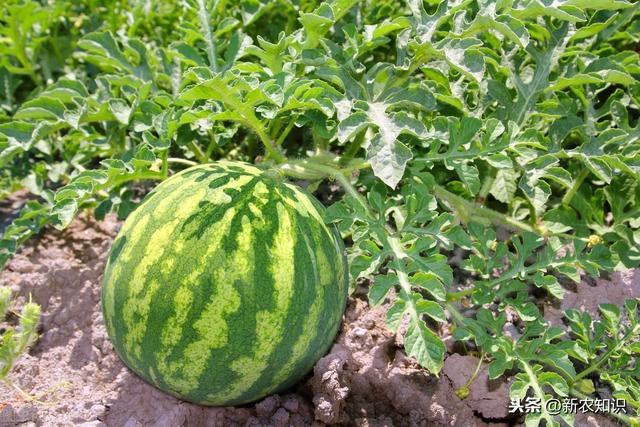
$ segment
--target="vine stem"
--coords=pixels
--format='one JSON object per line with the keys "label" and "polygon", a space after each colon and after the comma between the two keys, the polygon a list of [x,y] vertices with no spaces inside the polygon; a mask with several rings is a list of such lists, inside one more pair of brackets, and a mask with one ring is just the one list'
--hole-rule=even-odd
{"label": "vine stem", "polygon": [[293,128],[295,124],[295,120],[292,118],[287,126],[277,139],[275,145],[276,147],[280,147]]}
{"label": "vine stem", "polygon": [[413,298],[411,298],[411,284],[408,276],[402,267],[403,260],[408,257],[408,256],[402,247],[400,240],[396,237],[391,235],[385,227],[386,234],[384,237],[392,250],[395,260],[395,268],[401,290],[405,295],[405,301],[409,314],[415,322],[420,322],[420,317],[417,311]]}
{"label": "vine stem", "polygon": [[[544,391],[541,386],[537,379],[537,377],[533,369],[526,360],[519,359],[518,362],[525,372],[529,378],[529,381],[533,390],[534,390],[534,394],[538,396],[541,400],[542,404],[545,405],[546,400]],[[544,417],[549,424],[554,420],[551,419],[547,419],[547,417]]]}
{"label": "vine stem", "polygon": [[354,139],[349,146],[342,157],[342,159],[352,159],[356,155],[358,151],[361,147],[364,141],[365,137],[366,131],[361,131]]}
{"label": "vine stem", "polygon": [[342,185],[346,192],[356,199],[363,208],[367,214],[374,218],[376,218],[372,211],[370,207],[363,196],[353,187],[349,181],[345,176],[341,174],[337,174],[336,178],[341,185]]}
{"label": "vine stem", "polygon": [[468,296],[472,294],[477,289],[474,287],[466,289],[456,292],[447,292],[446,299],[448,301],[453,302],[457,301],[466,296]]}
{"label": "vine stem", "polygon": [[563,206],[569,206],[574,196],[582,184],[584,180],[589,174],[589,170],[586,168],[584,168],[575,180],[568,192],[563,197],[561,202]]}
{"label": "vine stem", "polygon": [[209,160],[204,153],[200,148],[195,142],[192,141],[187,144],[188,147],[193,153],[198,160],[199,163],[207,163],[210,161]]}
{"label": "vine stem", "polygon": [[211,159],[211,155],[212,155],[214,150],[219,148],[218,144],[215,139],[213,132],[210,129],[208,132],[209,138],[209,144],[208,144],[206,152],[204,153],[207,159]]}
{"label": "vine stem", "polygon": [[434,185],[433,192],[436,197],[449,203],[460,214],[464,216],[469,213],[475,216],[487,219],[496,225],[500,225],[513,230],[520,231],[524,231],[542,234],[540,230],[530,225],[488,208],[467,200],[449,191],[438,185]]}
{"label": "vine stem", "polygon": [[485,356],[485,354],[483,351],[478,359],[478,362],[474,371],[470,378],[466,381],[465,385],[455,390],[456,395],[460,398],[464,400],[468,396],[470,392],[469,388],[480,372]]}
{"label": "vine stem", "polygon": [[620,350],[626,343],[631,337],[638,333],[638,329],[640,329],[640,325],[636,325],[636,327],[630,329],[624,337],[619,341],[617,345],[611,348],[598,359],[595,363],[579,373],[575,376],[574,382],[578,381],[583,378],[587,376],[600,368],[610,357],[614,353]]}
{"label": "vine stem", "polygon": [[15,390],[26,400],[30,402],[34,402],[39,404],[43,403],[25,391],[23,389],[13,382],[8,379],[4,382],[13,388]]}
{"label": "vine stem", "polygon": [[161,165],[160,172],[165,178],[168,177],[169,170],[168,165],[168,149],[162,152],[160,157],[160,161]]}
{"label": "vine stem", "polygon": [[529,232],[537,234],[543,237],[549,237],[554,236],[574,240],[588,241],[588,239],[565,233],[554,233],[541,226],[533,226],[504,214],[463,198],[449,191],[438,185],[434,185],[433,190],[433,194],[439,199],[445,201],[450,204],[452,209],[458,212],[465,222],[471,217],[481,218],[490,221],[492,224],[504,227],[511,230],[523,232]]}
{"label": "vine stem", "polygon": [[190,166],[194,166],[198,165],[198,163],[186,159],[178,158],[167,158],[167,162],[169,163],[182,164]]}
{"label": "vine stem", "polygon": [[115,178],[112,182],[108,182],[98,188],[101,190],[110,187],[116,186],[130,181],[141,180],[161,180],[166,178],[162,172],[152,171],[145,171],[141,172],[136,172],[119,176]]}
{"label": "vine stem", "polygon": [[489,175],[484,179],[482,187],[479,193],[478,192],[478,196],[482,201],[486,200],[487,197],[490,192],[493,185],[495,181],[496,177],[495,171]]}
{"label": "vine stem", "polygon": [[267,156],[272,158],[278,163],[282,163],[287,160],[280,150],[274,144],[267,134],[263,127],[257,124],[255,125],[250,124],[250,126],[256,133],[262,142],[267,152]]}
{"label": "vine stem", "polygon": [[333,178],[337,180],[345,190],[348,193],[359,201],[362,206],[367,206],[366,202],[347,180],[345,175],[349,174],[354,171],[364,169],[370,167],[369,163],[363,162],[353,163],[342,168],[330,165],[317,163],[306,160],[294,160],[278,165],[278,169],[285,174],[300,179],[308,179],[313,180],[327,178]]}

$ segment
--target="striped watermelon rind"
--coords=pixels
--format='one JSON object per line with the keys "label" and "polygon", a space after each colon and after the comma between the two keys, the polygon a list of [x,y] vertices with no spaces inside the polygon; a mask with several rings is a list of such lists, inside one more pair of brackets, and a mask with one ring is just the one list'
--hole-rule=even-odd
{"label": "striped watermelon rind", "polygon": [[224,161],[190,168],[160,183],[127,219],[115,240],[108,258],[103,280],[102,303],[107,332],[118,354],[131,369],[149,383],[179,398],[204,405],[235,405],[250,402],[287,388],[299,381],[327,351],[337,332],[346,303],[348,288],[348,276],[343,244],[335,228],[325,225],[322,216],[323,207],[308,192],[270,176],[255,166],[239,162]]}

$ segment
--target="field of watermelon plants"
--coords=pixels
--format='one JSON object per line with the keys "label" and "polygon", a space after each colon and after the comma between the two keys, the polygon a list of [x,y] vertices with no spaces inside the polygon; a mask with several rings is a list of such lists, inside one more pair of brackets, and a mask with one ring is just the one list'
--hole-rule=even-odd
{"label": "field of watermelon plants", "polygon": [[308,0],[2,0],[0,10],[0,425],[169,426],[286,425],[429,426],[640,426],[640,53],[640,2],[632,0],[334,0],[323,2]]}

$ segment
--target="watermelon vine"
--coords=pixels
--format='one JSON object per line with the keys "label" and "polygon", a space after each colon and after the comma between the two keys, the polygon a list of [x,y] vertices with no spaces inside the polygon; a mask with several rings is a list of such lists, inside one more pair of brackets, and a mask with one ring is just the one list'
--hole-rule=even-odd
{"label": "watermelon vine", "polygon": [[[271,179],[288,180],[326,197],[326,223],[336,225],[347,245],[350,281],[367,286],[370,305],[388,303],[388,328],[404,335],[404,350],[433,375],[440,373],[447,350],[442,338],[448,334],[488,361],[490,377],[510,377],[512,398],[537,397],[542,403],[557,397],[594,398],[603,395],[625,400],[625,413],[610,413],[625,424],[640,425],[640,372],[636,360],[640,347],[637,299],[630,299],[621,307],[601,303],[598,315],[567,309],[563,327],[548,325],[541,301],[561,301],[568,286],[582,286],[583,278],[640,266],[640,3],[624,0],[407,1],[375,0],[241,2],[200,0],[169,2],[155,10],[114,1],[114,11],[101,21],[91,2],[57,2],[55,6],[33,1],[8,0],[0,9],[0,198],[22,187],[32,194],[17,218],[5,229],[0,244],[0,265],[4,265],[24,242],[47,227],[65,228],[81,211],[90,210],[100,219],[113,212],[123,219],[135,210],[143,192],[186,168],[223,159],[257,164]],[[573,414],[542,412],[527,415],[526,425],[573,423]],[[517,330],[507,335],[507,322]]]}

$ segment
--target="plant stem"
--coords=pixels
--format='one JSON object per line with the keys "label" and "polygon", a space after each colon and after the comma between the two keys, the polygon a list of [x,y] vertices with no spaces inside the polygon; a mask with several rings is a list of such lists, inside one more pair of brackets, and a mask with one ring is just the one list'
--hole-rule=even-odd
{"label": "plant stem", "polygon": [[495,170],[491,173],[484,179],[482,187],[480,191],[477,196],[483,200],[484,202],[487,197],[488,193],[490,192],[496,177]]}
{"label": "plant stem", "polygon": [[278,166],[281,172],[299,179],[311,179],[309,180],[328,178],[334,178],[339,180],[340,175],[344,176],[350,174],[352,171],[364,169],[371,166],[366,162],[362,162],[352,163],[343,168],[326,164],[319,163],[314,161],[314,157],[309,160],[295,160],[284,163]]}
{"label": "plant stem", "polygon": [[327,149],[327,141],[319,136],[314,132],[312,130],[312,138],[314,145],[318,150],[322,151],[326,151]]}
{"label": "plant stem", "polygon": [[38,401],[35,397],[29,394],[13,382],[8,379],[4,381],[9,385],[15,390],[26,400],[30,402],[43,403],[43,402]]}
{"label": "plant stem", "polygon": [[482,363],[486,353],[482,352],[480,356],[478,362],[474,371],[472,375],[467,381],[465,385],[455,390],[456,395],[461,399],[465,399],[469,394],[469,388],[479,373],[482,366]]}
{"label": "plant stem", "polygon": [[[392,234],[394,233],[385,227],[386,232],[379,236],[391,249],[394,257],[395,270],[397,275],[401,291],[404,295],[404,299],[407,305],[407,310],[414,321],[420,321],[420,317],[418,313],[414,302],[411,296],[411,286],[408,275],[403,268],[402,264],[408,256],[402,246],[400,239]],[[376,218],[365,198],[356,190],[345,175],[341,171],[328,166],[312,164],[310,167],[319,171],[323,171],[330,175],[335,177],[347,193],[355,199],[360,204],[367,215],[372,218]]]}
{"label": "plant stem", "polygon": [[567,193],[566,193],[562,199],[562,206],[569,206],[574,196],[579,189],[584,180],[589,174],[589,170],[585,167],[580,173],[573,183],[571,187]]}
{"label": "plant stem", "polygon": [[277,140],[276,141],[276,147],[280,147],[293,128],[295,124],[295,119],[292,118],[283,132],[281,132]]}
{"label": "plant stem", "polygon": [[464,151],[456,151],[452,153],[447,152],[445,153],[438,153],[428,154],[428,157],[416,157],[413,162],[433,162],[460,159],[469,159],[476,158],[481,155],[486,155],[498,153],[508,149],[508,145],[499,145],[490,149],[484,150],[472,149]]}
{"label": "plant stem", "polygon": [[632,337],[637,334],[640,329],[640,325],[636,325],[636,327],[630,329],[624,337],[619,341],[617,345],[610,349],[598,359],[595,363],[576,375],[574,382],[578,381],[583,378],[587,376],[597,370],[609,359],[611,355],[619,351],[626,343]]}
{"label": "plant stem", "polygon": [[210,138],[205,155],[207,159],[207,161],[210,161],[212,153],[218,146],[212,131],[210,130],[209,129],[208,134]]}
{"label": "plant stem", "polygon": [[161,170],[162,176],[166,178],[168,175],[168,149],[162,152],[161,157]]}
{"label": "plant stem", "polygon": [[165,178],[161,172],[151,171],[144,171],[140,172],[135,172],[128,174],[121,175],[114,178],[113,181],[105,183],[104,185],[100,186],[100,190],[110,187],[114,187],[130,181],[141,180],[161,180]]}
{"label": "plant stem", "polygon": [[445,302],[445,307],[455,322],[459,324],[460,326],[464,326],[464,320],[465,318],[459,310],[452,304],[448,302],[446,304]]}
{"label": "plant stem", "polygon": [[200,148],[195,142],[191,141],[187,145],[189,148],[193,153],[198,160],[199,163],[208,163],[209,161],[205,154],[204,154]]}
{"label": "plant stem", "polygon": [[[384,237],[392,251],[394,258],[395,269],[398,279],[401,291],[404,295],[404,299],[407,307],[407,310],[414,321],[418,322],[421,320],[411,294],[411,285],[409,278],[402,265],[404,259],[408,257],[401,245],[399,238],[393,236],[389,233]],[[368,203],[367,205],[363,198],[362,201],[366,206],[368,209]]]}
{"label": "plant stem", "polygon": [[[529,378],[530,385],[533,390],[535,395],[540,398],[543,408],[546,403],[545,394],[540,384],[534,371],[531,367],[526,360],[518,360],[519,364],[523,369]],[[549,417],[543,415],[544,419],[547,421],[547,425],[550,425],[553,421],[553,419],[549,419]]]}
{"label": "plant stem", "polygon": [[276,161],[276,163],[282,163],[286,161],[286,157],[282,154],[278,147],[274,146],[274,144],[265,131],[263,127],[256,125],[255,126],[251,126],[256,133],[259,137],[263,144],[267,153],[267,157],[269,157]]}
{"label": "plant stem", "polygon": [[189,166],[193,166],[198,165],[198,163],[186,159],[178,158],[167,158],[167,162],[169,163],[182,164]]}
{"label": "plant stem", "polygon": [[366,130],[359,132],[358,134],[351,143],[345,152],[341,159],[347,160],[354,158],[358,151],[361,147],[363,143],[365,138]]}
{"label": "plant stem", "polygon": [[492,222],[493,224],[502,226],[506,228],[518,231],[525,231],[545,235],[544,233],[530,225],[498,212],[467,200],[447,190],[440,186],[435,185],[433,191],[436,197],[449,203],[454,209],[458,210],[462,209],[464,211],[458,213],[464,216],[474,216],[486,219]]}
{"label": "plant stem", "polygon": [[447,202],[451,205],[452,209],[457,211],[464,223],[472,217],[481,218],[489,221],[495,225],[501,226],[511,230],[522,232],[531,232],[544,237],[554,236],[574,240],[588,241],[588,239],[565,233],[554,233],[541,227],[536,227],[491,209],[485,207],[477,203],[470,201],[450,192],[442,187],[435,185],[432,193],[438,198]]}
{"label": "plant stem", "polygon": [[335,175],[336,180],[338,181],[348,194],[355,198],[363,208],[366,214],[371,218],[376,218],[369,205],[365,199],[351,184],[347,178],[343,174],[339,173]]}
{"label": "plant stem", "polygon": [[474,291],[477,288],[473,287],[471,288],[456,292],[447,292],[446,299],[448,301],[453,302],[457,301],[466,296],[467,296],[471,295]]}
{"label": "plant stem", "polygon": [[279,171],[286,175],[293,177],[297,179],[314,180],[322,179],[327,177],[326,173],[321,172],[317,172],[311,171],[307,168],[303,166],[293,163],[286,163],[279,166]]}
{"label": "plant stem", "polygon": [[[394,267],[399,283],[400,288],[407,306],[407,310],[414,321],[419,323],[420,317],[414,302],[411,296],[411,285],[408,275],[405,271],[402,264],[408,256],[405,251],[399,238],[395,236],[392,231],[385,227],[385,231],[380,237],[383,241],[392,251],[394,259]],[[358,192],[343,174],[338,173],[334,175],[346,192],[357,200],[362,207],[365,213],[372,218],[376,218],[369,205],[362,195]]]}

